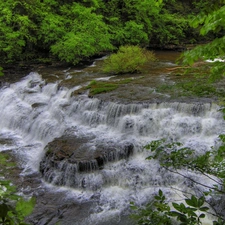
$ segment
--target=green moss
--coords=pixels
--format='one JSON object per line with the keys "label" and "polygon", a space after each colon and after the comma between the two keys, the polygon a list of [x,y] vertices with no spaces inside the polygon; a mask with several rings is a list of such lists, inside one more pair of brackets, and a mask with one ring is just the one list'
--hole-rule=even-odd
{"label": "green moss", "polygon": [[118,84],[127,84],[133,81],[133,79],[132,78],[128,78],[126,79],[122,79],[118,81]]}
{"label": "green moss", "polygon": [[7,153],[0,152],[0,162],[1,166],[3,166],[8,168],[16,166],[16,163],[15,162],[11,162],[11,158],[10,155],[6,154]]}
{"label": "green moss", "polygon": [[209,97],[213,95],[218,95],[216,88],[210,84],[198,82],[189,81],[189,82],[177,84],[177,88],[181,88],[179,89],[183,90],[183,95],[190,95],[190,94],[195,96],[202,97]]}
{"label": "green moss", "polygon": [[126,78],[128,79],[123,79],[111,81],[100,81],[92,80],[88,86],[87,85],[87,89],[90,89],[90,94],[92,95],[101,94],[99,93],[104,93],[116,90],[116,89],[122,85],[128,84],[129,83],[133,81],[133,79],[131,78]]}
{"label": "green moss", "polygon": [[97,82],[98,81],[92,81],[88,86],[87,88],[90,89],[90,93],[91,95],[95,95],[100,93],[113,91],[114,90],[118,88],[118,84],[114,83],[110,83],[101,81]]}
{"label": "green moss", "polygon": [[172,97],[176,98],[177,97],[183,96],[196,97],[221,97],[225,95],[225,90],[218,87],[216,83],[210,83],[206,81],[208,80],[201,78],[194,78],[194,80],[192,76],[190,77],[184,77],[184,78],[177,81],[176,83],[172,84],[163,84],[156,87],[156,92],[162,93],[164,94],[168,94]]}
{"label": "green moss", "polygon": [[46,155],[48,155],[52,153],[54,151],[52,149],[48,148],[46,152]]}

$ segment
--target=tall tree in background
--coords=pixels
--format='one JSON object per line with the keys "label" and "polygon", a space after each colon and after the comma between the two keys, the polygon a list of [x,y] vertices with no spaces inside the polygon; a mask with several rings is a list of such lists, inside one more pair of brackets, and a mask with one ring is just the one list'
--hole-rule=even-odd
{"label": "tall tree in background", "polygon": [[41,11],[41,5],[39,0],[10,0],[6,1],[1,1],[0,4],[0,47],[1,61],[11,61],[20,59],[24,56],[25,51],[32,53],[34,44],[35,45],[37,41],[36,33],[37,35],[37,29],[38,29],[37,25],[40,19]]}
{"label": "tall tree in background", "polygon": [[138,44],[144,46],[148,46],[150,37],[153,29],[152,21],[158,16],[163,5],[161,0],[145,0],[141,1],[131,0],[126,0],[122,1],[118,0],[111,0],[109,1],[104,1],[104,4],[102,4],[102,14],[104,15],[104,19],[109,27],[110,33],[112,37],[112,41],[113,45],[118,46],[129,44]]}
{"label": "tall tree in background", "polygon": [[[89,8],[83,6],[77,3],[73,3],[72,5],[66,5],[59,7],[62,14],[61,18],[64,25],[62,30],[60,39],[56,39],[56,42],[50,46],[50,48],[53,54],[58,56],[62,60],[76,64],[78,62],[83,58],[91,56],[98,53],[102,51],[111,50],[112,46],[110,41],[110,37],[107,25],[103,21],[101,15],[97,15],[94,11],[95,9],[91,7]],[[52,32],[49,29],[48,33],[50,36]]]}
{"label": "tall tree in background", "polygon": [[[0,62],[3,63],[23,60],[36,59],[40,57],[48,57],[53,55],[56,59],[76,64],[81,60],[85,58],[90,57],[103,51],[110,51],[123,45],[136,45],[148,47],[154,44],[158,47],[163,47],[168,44],[177,45],[181,45],[190,41],[194,43],[196,38],[196,32],[188,25],[188,15],[193,12],[195,16],[200,11],[206,12],[207,7],[212,1],[201,1],[194,5],[193,1],[169,0],[126,0],[122,1],[118,0],[81,0],[77,1],[67,0],[9,0],[0,2]],[[224,10],[222,6],[222,0],[217,1],[213,0],[213,5],[217,6],[218,11],[211,12],[213,17],[209,20],[204,21],[205,16],[201,16],[199,22],[195,22],[195,25],[205,22],[202,33],[209,34],[214,28],[210,26],[223,27],[224,19],[220,22],[214,19],[224,14]],[[187,10],[193,7],[193,11]]]}

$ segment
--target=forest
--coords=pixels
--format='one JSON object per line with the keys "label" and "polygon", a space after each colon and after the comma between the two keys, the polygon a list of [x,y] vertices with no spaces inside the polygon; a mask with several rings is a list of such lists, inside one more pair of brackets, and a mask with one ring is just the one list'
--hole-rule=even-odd
{"label": "forest", "polygon": [[0,62],[2,67],[7,64],[15,62],[28,61],[51,63],[54,61],[58,61],[76,64],[81,61],[105,52],[116,51],[120,45],[138,45],[142,47],[148,48],[184,50],[191,46],[201,43],[206,43],[224,35],[224,29],[218,31],[218,26],[215,34],[214,29],[203,36],[199,34],[201,27],[194,27],[191,21],[199,15],[203,21],[203,15],[217,9],[224,4],[223,0],[204,1],[184,0],[145,0],[141,1],[131,0],[82,0],[78,1],[64,0],[8,0],[5,2],[1,1],[0,6],[0,51],[1,57]]}

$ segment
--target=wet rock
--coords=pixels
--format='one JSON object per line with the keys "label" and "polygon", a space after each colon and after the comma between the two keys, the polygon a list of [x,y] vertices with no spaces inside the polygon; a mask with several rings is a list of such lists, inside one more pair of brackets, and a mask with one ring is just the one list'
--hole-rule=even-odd
{"label": "wet rock", "polygon": [[85,177],[81,177],[80,174],[90,173],[96,171],[103,169],[105,164],[111,162],[129,158],[133,153],[134,148],[133,144],[129,143],[116,143],[112,142],[104,143],[99,143],[95,144],[95,148],[90,148],[89,143],[93,137],[85,138],[81,138],[76,136],[64,135],[63,137],[57,138],[48,144],[45,148],[46,152],[45,156],[40,163],[40,171],[45,181],[52,183],[56,185],[64,186],[64,185],[73,187],[86,188],[87,186]]}
{"label": "wet rock", "polygon": [[93,205],[93,202],[82,203],[78,202],[77,202],[72,199],[65,198],[64,194],[62,193],[52,193],[48,190],[46,190],[46,194],[43,196],[49,201],[46,201],[43,205],[43,202],[39,201],[37,203],[34,210],[33,214],[28,217],[27,217],[26,221],[30,224],[37,225],[45,225],[66,224],[76,224],[74,223],[79,224],[79,220],[83,220],[88,216],[90,209]]}

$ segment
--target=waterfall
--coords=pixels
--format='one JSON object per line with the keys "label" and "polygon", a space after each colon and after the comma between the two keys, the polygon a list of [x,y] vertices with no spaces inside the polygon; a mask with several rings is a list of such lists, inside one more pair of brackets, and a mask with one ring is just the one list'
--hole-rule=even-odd
{"label": "waterfall", "polygon": [[[26,77],[16,83],[0,89],[0,101],[1,105],[0,116],[0,140],[11,139],[10,143],[0,141],[0,151],[7,150],[13,150],[21,156],[24,174],[39,171],[41,161],[41,168],[45,180],[49,183],[68,188],[76,191],[85,199],[91,193],[95,195],[99,193],[98,204],[91,216],[100,220],[103,214],[107,217],[115,213],[117,215],[126,208],[130,201],[141,203],[146,202],[160,188],[164,188],[165,192],[171,185],[183,190],[185,181],[181,176],[173,174],[160,168],[157,162],[145,160],[150,153],[142,147],[154,140],[165,139],[180,142],[185,146],[195,149],[197,153],[203,153],[219,143],[218,135],[225,133],[223,117],[216,104],[208,103],[162,103],[124,104],[102,101],[96,98],[89,98],[85,95],[74,96],[73,92],[76,88],[70,89],[60,86],[60,82],[56,83],[46,83],[38,73],[31,73]],[[49,144],[64,136],[70,137],[74,146],[73,159],[63,158],[53,165],[51,159],[46,157]],[[83,156],[83,161],[79,159],[79,154],[87,154],[88,156]],[[197,174],[187,174],[195,178],[200,179]],[[85,159],[89,163],[84,163]]]}

